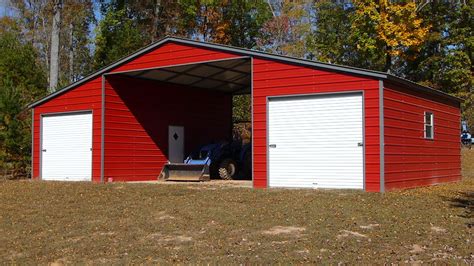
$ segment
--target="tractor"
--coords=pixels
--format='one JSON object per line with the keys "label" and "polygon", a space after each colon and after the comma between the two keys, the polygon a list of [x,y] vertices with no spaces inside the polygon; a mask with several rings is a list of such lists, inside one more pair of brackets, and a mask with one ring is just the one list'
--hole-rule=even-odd
{"label": "tractor", "polygon": [[164,166],[159,179],[170,181],[207,181],[213,178],[219,178],[229,180],[240,178],[248,178],[251,174],[251,144],[241,144],[237,142],[223,142],[208,144],[200,147],[194,151],[185,159],[183,163],[169,163]]}

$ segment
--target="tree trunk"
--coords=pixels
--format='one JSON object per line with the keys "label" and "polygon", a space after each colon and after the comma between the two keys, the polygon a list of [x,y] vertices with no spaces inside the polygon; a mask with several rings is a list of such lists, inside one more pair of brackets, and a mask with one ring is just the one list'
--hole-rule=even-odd
{"label": "tree trunk", "polygon": [[72,22],[70,23],[69,24],[69,39],[70,44],[69,49],[69,81],[70,83],[74,82],[74,26]]}
{"label": "tree trunk", "polygon": [[384,70],[385,72],[389,72],[391,68],[392,62],[391,51],[391,47],[387,47],[386,50],[386,54]]}
{"label": "tree trunk", "polygon": [[62,4],[62,0],[56,0],[54,4],[53,13],[52,25],[51,36],[51,43],[50,66],[50,73],[49,88],[49,92],[53,92],[57,89],[59,77],[59,48],[60,42],[59,38],[60,32],[61,14]]}
{"label": "tree trunk", "polygon": [[162,0],[155,0],[154,10],[153,15],[152,22],[152,26],[151,39],[153,43],[158,37],[158,27],[160,15],[161,1]]}

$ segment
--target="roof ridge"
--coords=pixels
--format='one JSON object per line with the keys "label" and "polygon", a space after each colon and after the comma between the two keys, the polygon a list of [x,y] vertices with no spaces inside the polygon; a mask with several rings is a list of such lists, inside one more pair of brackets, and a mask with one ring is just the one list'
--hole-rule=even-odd
{"label": "roof ridge", "polygon": [[373,78],[382,79],[386,79],[390,78],[391,80],[406,84],[408,83],[417,88],[445,97],[458,101],[463,100],[443,92],[385,72],[329,63],[301,58],[275,54],[257,50],[227,45],[195,40],[176,36],[166,36],[139,49],[93,72],[81,79],[28,105],[27,108],[32,108],[74,88],[79,85],[101,75],[106,72],[127,62],[134,59],[139,56],[168,42],[176,42],[182,44],[194,45],[214,49],[220,49],[229,52],[238,53],[253,56],[261,57],[284,62],[325,69],[357,75],[367,76]]}

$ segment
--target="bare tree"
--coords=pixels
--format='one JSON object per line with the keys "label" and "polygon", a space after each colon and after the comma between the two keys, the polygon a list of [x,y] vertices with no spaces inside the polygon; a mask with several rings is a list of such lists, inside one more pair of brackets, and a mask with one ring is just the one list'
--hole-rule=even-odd
{"label": "bare tree", "polygon": [[74,25],[72,21],[69,24],[69,52],[69,81],[70,83],[74,82],[74,38]]}
{"label": "bare tree", "polygon": [[55,0],[53,8],[53,14],[51,36],[51,42],[50,65],[50,71],[49,88],[49,92],[53,92],[57,89],[58,85],[59,75],[59,56],[60,36],[61,14],[62,7],[63,1],[61,0]]}
{"label": "bare tree", "polygon": [[151,40],[154,41],[157,39],[158,31],[158,26],[160,15],[161,4],[161,0],[155,0],[154,5],[153,13],[152,18],[152,25]]}

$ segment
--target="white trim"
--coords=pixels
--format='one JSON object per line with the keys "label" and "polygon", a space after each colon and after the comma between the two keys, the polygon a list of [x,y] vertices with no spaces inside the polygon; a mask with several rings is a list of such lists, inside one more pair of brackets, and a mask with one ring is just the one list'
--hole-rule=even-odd
{"label": "white trim", "polygon": [[[435,130],[434,123],[434,113],[429,111],[425,111],[424,114],[423,118],[423,122],[424,128],[423,127],[424,135],[424,139],[430,140],[434,140],[435,133],[434,130]],[[430,114],[430,124],[427,124],[426,121],[426,115],[429,114]],[[427,133],[427,126],[431,127],[431,136],[428,136]]]}
{"label": "white trim", "polygon": [[251,139],[250,137],[251,145],[251,169],[252,185],[255,189],[255,182],[254,163],[254,114],[254,110],[253,106],[254,102],[253,95],[253,84],[254,84],[253,80],[254,76],[253,72],[254,66],[254,61],[253,57],[250,57],[251,70],[250,77],[250,91],[251,103],[250,101],[251,107]]}
{"label": "white trim", "polygon": [[380,170],[380,189],[379,187],[380,192],[384,193],[385,191],[385,156],[384,158],[385,153],[385,149],[384,116],[384,84],[383,80],[379,80],[379,134],[380,162],[379,160],[380,167],[379,172]]}
{"label": "white trim", "polygon": [[29,178],[33,179],[34,177],[34,137],[35,139],[34,132],[34,117],[35,119],[34,111],[34,107],[32,110],[32,114],[31,131],[31,139],[32,137],[31,144],[31,177]]}

